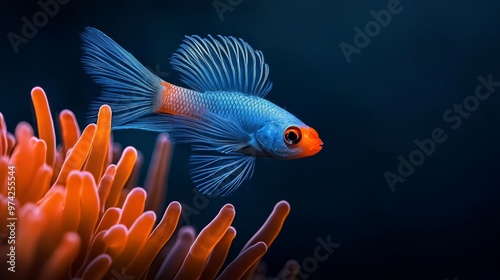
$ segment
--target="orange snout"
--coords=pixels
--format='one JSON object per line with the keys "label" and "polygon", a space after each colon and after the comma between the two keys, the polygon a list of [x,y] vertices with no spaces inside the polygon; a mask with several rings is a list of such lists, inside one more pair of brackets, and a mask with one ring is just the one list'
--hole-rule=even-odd
{"label": "orange snout", "polygon": [[323,143],[319,136],[318,132],[314,129],[312,127],[308,127],[302,128],[301,126],[302,138],[302,139],[299,144],[303,151],[302,153],[297,156],[297,158],[307,157],[312,156],[318,153],[322,148]]}

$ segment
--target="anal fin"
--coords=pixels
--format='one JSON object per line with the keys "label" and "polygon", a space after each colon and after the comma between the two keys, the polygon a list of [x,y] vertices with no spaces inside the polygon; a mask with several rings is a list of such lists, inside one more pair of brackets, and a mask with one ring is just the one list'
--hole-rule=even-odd
{"label": "anal fin", "polygon": [[[195,154],[191,156],[190,164],[192,168],[190,173],[191,177],[197,188],[201,193],[213,196],[227,196],[233,192],[246,180],[250,178],[253,174],[255,163],[255,157],[243,155],[239,153],[233,152],[228,154],[215,153],[211,154]],[[195,152],[198,148],[193,147]]]}

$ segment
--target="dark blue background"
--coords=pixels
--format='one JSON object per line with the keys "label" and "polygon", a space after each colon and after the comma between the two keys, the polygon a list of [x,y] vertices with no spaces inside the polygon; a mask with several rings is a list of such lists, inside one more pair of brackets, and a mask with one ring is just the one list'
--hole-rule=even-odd
{"label": "dark blue background", "polygon": [[[73,0],[61,6],[59,12],[15,53],[7,37],[9,31],[20,35],[24,16],[31,20],[34,13],[41,10],[36,1],[10,1],[3,2],[1,12],[1,93],[0,110],[5,116],[10,132],[21,119],[34,123],[29,92],[33,86],[41,86],[46,90],[54,116],[64,108],[74,111],[83,127],[88,104],[98,96],[99,89],[81,69],[79,34],[85,26],[94,26],[109,35],[144,64],[170,73],[166,80],[179,85],[178,75],[170,70],[168,60],[185,35],[224,34],[243,38],[255,48],[262,50],[270,67],[274,87],[268,97],[271,101],[286,108],[317,130],[325,143],[322,151],[314,157],[290,161],[258,160],[254,177],[230,197],[213,199],[201,214],[191,217],[192,224],[199,230],[215,215],[224,203],[233,203],[238,211],[234,226],[238,231],[231,257],[235,255],[266,218],[277,201],[285,199],[291,203],[292,210],[279,237],[264,258],[272,275],[290,258],[302,261],[312,255],[317,243],[316,238],[329,236],[341,246],[310,275],[312,279],[477,279],[500,279],[500,184],[499,88],[487,99],[454,131],[443,119],[443,113],[475,92],[479,75],[500,81],[500,3],[496,1],[401,1],[402,11],[391,18],[391,22],[347,63],[339,47],[340,42],[353,43],[356,25],[363,29],[373,18],[369,12],[387,8],[388,0],[366,1],[256,1],[244,0],[231,11],[224,12],[222,22],[211,1],[89,1]],[[403,183],[395,184],[396,192],[391,191],[383,175],[386,170],[397,174],[399,154],[406,158],[416,147],[414,140],[428,138],[434,128],[442,128],[448,137]],[[188,175],[189,147],[176,146],[166,201],[178,200],[192,206],[193,186]],[[115,132],[115,141],[141,149],[149,162],[156,134],[138,131]]]}

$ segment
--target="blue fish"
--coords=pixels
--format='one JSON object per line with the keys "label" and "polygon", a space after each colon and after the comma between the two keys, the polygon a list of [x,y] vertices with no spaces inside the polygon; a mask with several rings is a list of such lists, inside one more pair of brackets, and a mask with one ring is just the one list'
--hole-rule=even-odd
{"label": "blue fish", "polygon": [[190,143],[192,148],[191,165],[191,178],[201,193],[216,196],[227,196],[253,175],[256,157],[268,157],[276,159],[296,159],[314,155],[320,151],[323,143],[315,130],[284,109],[265,99],[272,87],[269,77],[269,68],[261,51],[255,50],[242,39],[222,36],[203,38],[196,36],[186,36],[180,47],[171,57],[171,67],[180,73],[180,77],[187,87],[181,87],[162,80],[146,68],[135,58],[105,34],[94,28],[88,27],[81,33],[83,54],[82,61],[84,69],[102,89],[102,95],[91,105],[89,116],[96,117],[99,106],[107,103],[113,110],[112,129],[138,129],[169,133],[170,138],[177,143]]}

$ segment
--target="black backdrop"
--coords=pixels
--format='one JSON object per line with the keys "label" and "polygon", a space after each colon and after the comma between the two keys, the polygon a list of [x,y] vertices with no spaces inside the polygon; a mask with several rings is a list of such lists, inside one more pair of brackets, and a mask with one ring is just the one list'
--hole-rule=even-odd
{"label": "black backdrop", "polygon": [[[177,48],[184,35],[224,34],[243,38],[255,48],[262,50],[270,67],[274,87],[268,98],[316,128],[325,144],[323,150],[315,157],[290,161],[258,160],[254,177],[230,197],[213,199],[200,214],[191,216],[190,222],[199,230],[215,215],[224,203],[234,203],[237,213],[234,225],[239,232],[230,255],[234,256],[265,219],[277,200],[286,199],[291,203],[292,211],[279,237],[264,258],[272,275],[277,272],[287,259],[293,258],[309,266],[311,279],[500,279],[500,215],[499,198],[500,167],[499,88],[480,80],[500,81],[500,7],[498,1],[423,1],[418,0],[334,1],[251,1],[247,0],[191,1],[91,1],[67,0],[45,21],[39,12],[37,33],[23,35],[23,16],[32,23],[34,14],[43,10],[37,1],[11,1],[3,1],[0,12],[1,28],[1,93],[0,110],[5,116],[10,132],[21,119],[34,123],[29,92],[37,84],[46,90],[54,115],[66,108],[74,111],[83,127],[87,105],[98,95],[99,89],[81,69],[79,34],[85,26],[96,26],[170,82],[180,84],[177,74],[170,70],[168,59]],[[166,201],[177,200],[192,206],[193,186],[188,175],[189,147],[178,145],[175,150]],[[156,134],[139,131],[115,132],[115,140],[125,145],[132,145],[143,152],[148,162]],[[312,261],[318,238],[342,244],[324,261]],[[426,145],[420,153],[415,140],[423,141]],[[438,141],[434,147],[423,139],[433,138]],[[387,175],[394,185],[392,191],[387,181]]]}

